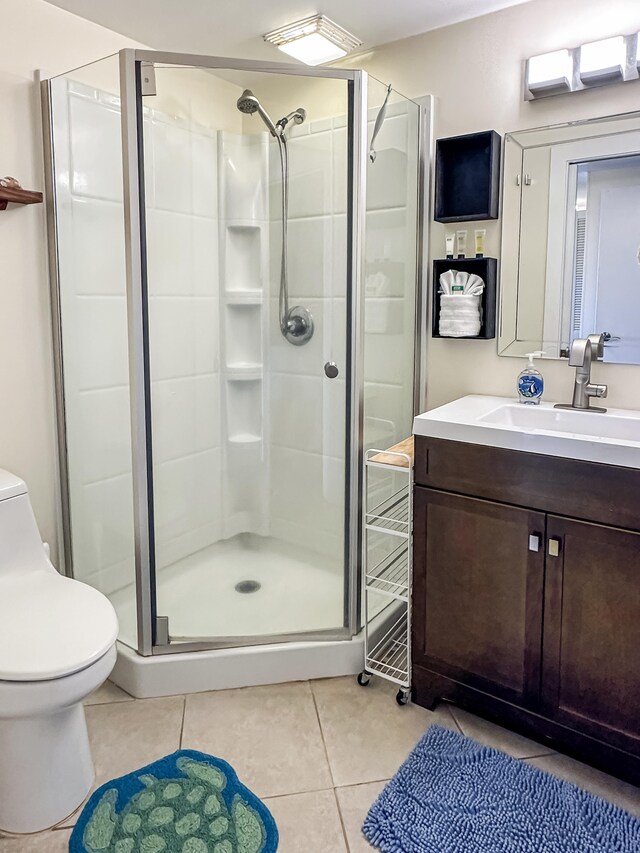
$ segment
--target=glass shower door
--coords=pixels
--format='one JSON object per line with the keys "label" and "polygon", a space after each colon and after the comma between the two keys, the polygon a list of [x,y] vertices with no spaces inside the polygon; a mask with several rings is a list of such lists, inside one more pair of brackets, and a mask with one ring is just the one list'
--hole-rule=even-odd
{"label": "glass shower door", "polygon": [[[255,72],[155,65],[155,94],[141,96],[146,280],[150,462],[155,546],[151,554],[157,622],[172,643],[243,644],[307,636],[346,636],[349,585],[345,521],[348,511],[347,427],[350,416],[350,368],[348,360],[348,282],[349,81]],[[283,220],[283,191],[289,208]]]}

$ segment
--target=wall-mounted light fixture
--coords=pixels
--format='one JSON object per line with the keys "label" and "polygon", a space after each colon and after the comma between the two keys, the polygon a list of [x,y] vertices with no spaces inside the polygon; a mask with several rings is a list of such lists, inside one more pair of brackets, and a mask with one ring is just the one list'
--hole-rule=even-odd
{"label": "wall-mounted light fixture", "polygon": [[265,34],[264,39],[289,55],[309,65],[319,65],[342,58],[360,46],[362,42],[346,30],[325,16],[315,15],[284,26]]}
{"label": "wall-mounted light fixture", "polygon": [[588,43],[574,48],[559,50],[532,57],[525,62],[524,98],[528,100],[605,85],[640,79],[640,33],[617,36]]}
{"label": "wall-mounted light fixture", "polygon": [[528,60],[526,76],[528,89],[536,95],[550,94],[563,91],[570,91],[573,72],[573,60],[568,49],[564,49],[532,57]]}
{"label": "wall-mounted light fixture", "polygon": [[626,65],[626,44],[622,35],[611,38],[591,42],[580,47],[579,62],[579,73],[581,81],[587,85],[596,82],[615,82],[623,79],[624,69]]}

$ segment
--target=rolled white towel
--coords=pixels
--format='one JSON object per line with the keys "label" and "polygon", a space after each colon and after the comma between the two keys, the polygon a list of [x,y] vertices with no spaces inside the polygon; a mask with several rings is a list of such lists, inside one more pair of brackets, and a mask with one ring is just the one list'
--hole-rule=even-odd
{"label": "rolled white towel", "polygon": [[439,330],[440,335],[451,337],[471,337],[479,334],[481,326],[481,297],[468,295],[453,295],[441,294],[440,299]]}

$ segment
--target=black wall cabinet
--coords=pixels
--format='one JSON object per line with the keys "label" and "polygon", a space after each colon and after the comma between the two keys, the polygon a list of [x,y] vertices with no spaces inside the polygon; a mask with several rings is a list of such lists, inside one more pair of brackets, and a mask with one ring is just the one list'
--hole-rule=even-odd
{"label": "black wall cabinet", "polygon": [[495,337],[496,315],[497,259],[486,257],[448,260],[450,259],[437,259],[433,261],[432,304],[432,337],[442,337],[439,332],[440,296],[439,292],[440,286],[439,281],[440,275],[449,270],[454,270],[477,274],[484,280],[485,286],[481,299],[481,323],[480,334],[471,338],[454,338],[458,339],[491,339]]}
{"label": "black wall cabinet", "polygon": [[492,130],[468,135],[438,139],[436,143],[435,206],[434,219],[444,223],[497,219],[499,211],[499,187],[501,136]]}

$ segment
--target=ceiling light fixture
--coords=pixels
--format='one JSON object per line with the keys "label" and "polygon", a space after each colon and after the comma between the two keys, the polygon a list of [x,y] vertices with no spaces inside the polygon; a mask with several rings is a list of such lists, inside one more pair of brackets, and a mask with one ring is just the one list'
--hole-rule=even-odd
{"label": "ceiling light fixture", "polygon": [[281,27],[266,34],[264,39],[289,55],[309,65],[319,65],[342,58],[362,44],[360,40],[325,16],[315,15]]}

